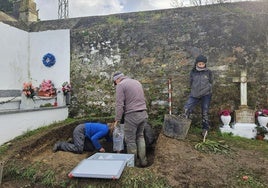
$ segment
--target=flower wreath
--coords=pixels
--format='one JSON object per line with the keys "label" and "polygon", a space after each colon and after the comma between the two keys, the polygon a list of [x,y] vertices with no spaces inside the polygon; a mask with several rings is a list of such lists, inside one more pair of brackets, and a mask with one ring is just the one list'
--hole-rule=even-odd
{"label": "flower wreath", "polygon": [[43,56],[43,61],[42,59],[43,64],[47,67],[50,67],[54,65],[56,61],[55,56],[53,54],[47,53],[47,54]]}

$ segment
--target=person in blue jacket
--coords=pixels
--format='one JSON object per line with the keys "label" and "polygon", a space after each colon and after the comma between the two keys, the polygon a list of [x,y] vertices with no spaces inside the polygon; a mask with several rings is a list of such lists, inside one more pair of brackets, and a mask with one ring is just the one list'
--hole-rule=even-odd
{"label": "person in blue jacket", "polygon": [[67,151],[80,154],[85,150],[86,140],[89,140],[93,147],[93,151],[94,149],[98,151],[99,152],[105,152],[105,150],[100,143],[99,140],[105,137],[107,141],[111,141],[110,137],[112,134],[113,129],[113,125],[111,124],[98,123],[92,122],[87,122],[89,123],[80,124],[74,129],[73,134],[73,143],[67,142],[58,142],[54,145],[53,150],[53,152],[62,151]]}

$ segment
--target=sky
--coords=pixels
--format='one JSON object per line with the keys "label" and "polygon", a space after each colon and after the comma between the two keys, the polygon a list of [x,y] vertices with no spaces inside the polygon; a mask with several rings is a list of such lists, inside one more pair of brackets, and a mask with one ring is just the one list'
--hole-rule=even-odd
{"label": "sky", "polygon": [[[92,16],[105,15],[121,13],[132,12],[144,11],[148,10],[165,9],[172,8],[171,4],[171,0],[69,0],[69,18],[81,17]],[[39,18],[42,20],[53,20],[58,18],[58,0],[33,0],[36,2],[37,8],[39,11]]]}
{"label": "sky", "polygon": [[[69,0],[69,18],[81,17],[94,16],[114,14],[131,12],[135,12],[152,10],[175,8],[170,5],[175,0]],[[53,20],[58,19],[58,0],[33,0],[36,2],[37,8],[39,11],[39,18],[42,20]],[[178,0],[178,2],[183,2],[183,6],[190,6],[189,0]],[[247,1],[255,1],[253,0],[225,0],[226,2]],[[210,2],[206,0],[202,0],[202,2]],[[216,0],[213,2],[217,2]]]}

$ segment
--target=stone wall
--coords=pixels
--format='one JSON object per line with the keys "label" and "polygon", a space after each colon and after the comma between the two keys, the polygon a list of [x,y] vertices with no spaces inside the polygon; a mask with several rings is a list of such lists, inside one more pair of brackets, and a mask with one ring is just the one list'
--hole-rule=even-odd
{"label": "stone wall", "polygon": [[211,105],[211,113],[212,126],[217,126],[219,122],[218,111],[223,108],[238,109],[240,102],[239,83],[232,83],[232,77],[238,77],[243,68],[247,69],[250,78],[254,78],[255,81],[248,84],[248,104],[250,108],[263,107],[268,107],[268,52],[268,3],[262,2],[244,2],[238,3],[172,9],[91,17],[87,17],[39,22],[30,25],[30,31],[37,31],[59,29],[71,29],[71,82],[73,87],[72,104],[70,108],[71,116],[77,117],[87,115],[114,115],[114,89],[111,79],[112,74],[118,70],[133,78],[140,80],[144,87],[151,120],[161,120],[168,111],[168,89],[167,80],[172,79],[173,114],[181,113],[189,92],[189,73],[193,66],[194,60],[197,54],[202,53],[208,57],[208,67],[213,71],[214,77],[213,97]]}

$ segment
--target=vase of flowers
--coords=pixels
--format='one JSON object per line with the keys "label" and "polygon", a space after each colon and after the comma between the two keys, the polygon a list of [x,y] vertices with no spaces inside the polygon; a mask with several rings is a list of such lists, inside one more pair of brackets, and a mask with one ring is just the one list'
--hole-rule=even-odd
{"label": "vase of flowers", "polygon": [[32,84],[31,82],[25,82],[24,84],[23,82],[22,97],[21,95],[20,109],[32,109],[36,106],[35,105],[34,97],[36,93],[36,89]]}
{"label": "vase of flowers", "polygon": [[62,85],[62,90],[65,97],[66,103],[66,105],[70,105],[71,95],[70,96],[71,88],[71,84],[67,83],[69,82],[64,82]]}
{"label": "vase of flowers", "polygon": [[32,98],[34,97],[36,92],[35,93],[36,89],[32,84],[31,82],[26,82],[24,83],[23,84],[23,88],[22,93],[28,98],[34,99]]}
{"label": "vase of flowers", "polygon": [[268,120],[268,109],[262,109],[257,111],[256,110],[255,117],[256,117],[258,122],[260,126],[267,128]]}
{"label": "vase of flowers", "polygon": [[38,93],[39,96],[52,97],[56,95],[56,87],[55,89],[54,85],[51,80],[43,80],[43,81],[40,85]]}
{"label": "vase of flowers", "polygon": [[220,116],[220,118],[223,124],[223,127],[231,127],[229,125],[231,121],[231,114],[230,110],[221,110],[219,114]]}

